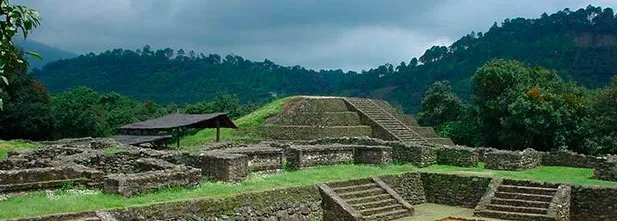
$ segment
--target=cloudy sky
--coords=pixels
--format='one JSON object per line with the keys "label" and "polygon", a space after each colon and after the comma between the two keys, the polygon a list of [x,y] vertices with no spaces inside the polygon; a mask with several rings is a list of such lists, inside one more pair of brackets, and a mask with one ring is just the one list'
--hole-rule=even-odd
{"label": "cloudy sky", "polygon": [[280,64],[289,65],[300,65],[314,69],[329,69],[358,70],[370,68],[385,63],[397,64],[420,55],[431,45],[448,45],[465,34],[475,31],[485,32],[495,21],[499,22],[507,18],[523,17],[532,18],[538,17],[544,12],[551,13],[566,8],[574,10],[589,5],[617,8],[617,1],[611,0],[372,0],[146,0],[12,0],[16,4],[21,4],[39,10],[43,19],[42,24],[31,36],[33,40],[76,53],[99,52],[115,48],[136,49],[148,44],[155,48],[171,47],[175,49],[182,48],[186,51],[194,50],[201,53],[234,54],[253,60],[261,61],[266,58]]}

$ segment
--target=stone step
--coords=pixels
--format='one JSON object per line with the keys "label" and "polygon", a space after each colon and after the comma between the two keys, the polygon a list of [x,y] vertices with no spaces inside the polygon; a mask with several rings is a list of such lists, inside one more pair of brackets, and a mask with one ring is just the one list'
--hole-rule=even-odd
{"label": "stone step", "polygon": [[499,198],[510,199],[515,199],[532,201],[551,202],[551,201],[553,197],[552,196],[533,194],[517,193],[503,192],[499,192],[499,191],[495,193],[495,197]]}
{"label": "stone step", "polygon": [[354,179],[350,180],[340,181],[335,182],[327,183],[328,186],[334,189],[336,188],[345,187],[362,185],[374,183],[374,181],[370,178],[365,178],[361,179]]}
{"label": "stone step", "polygon": [[404,208],[402,205],[397,203],[398,204],[393,204],[385,206],[367,209],[361,210],[359,210],[360,214],[362,214],[362,216],[368,216],[380,213],[384,213],[386,212],[399,210]]}
{"label": "stone step", "polygon": [[514,180],[504,179],[502,185],[524,186],[529,187],[533,187],[552,188],[558,188],[559,184],[547,183],[542,183],[529,181],[523,180]]}
{"label": "stone step", "polygon": [[518,213],[514,212],[495,211],[493,210],[484,210],[477,213],[475,214],[478,216],[492,218],[511,220],[515,220],[536,221],[553,221],[556,219],[547,215],[537,214]]}
{"label": "stone step", "polygon": [[523,207],[525,206],[513,206],[501,205],[489,204],[488,206],[487,204],[487,209],[492,210],[499,211],[512,212],[521,213],[542,214],[547,214],[547,208]]}
{"label": "stone step", "polygon": [[346,186],[342,187],[332,188],[334,192],[335,192],[338,194],[349,192],[359,191],[371,189],[376,188],[378,188],[378,185],[374,183],[369,183],[367,184],[358,185]]}
{"label": "stone step", "polygon": [[344,199],[350,199],[362,197],[365,197],[373,195],[386,193],[387,192],[383,189],[379,188],[375,188],[366,190],[350,192],[339,194],[340,197]]}
{"label": "stone step", "polygon": [[536,187],[523,186],[511,185],[501,185],[498,187],[498,191],[505,192],[528,193],[527,194],[547,195],[551,196],[555,194],[557,190],[557,188]]}
{"label": "stone step", "polygon": [[380,194],[363,197],[351,198],[346,200],[348,204],[353,205],[361,204],[363,203],[367,203],[384,200],[393,198],[388,194],[386,193],[382,193],[384,194]]}
{"label": "stone step", "polygon": [[81,217],[83,218],[72,219],[68,221],[100,221],[102,220],[98,217]]}
{"label": "stone step", "polygon": [[387,212],[374,214],[365,218],[364,220],[384,221],[387,221],[413,215],[411,211],[406,209],[399,209],[401,210],[389,211]]}
{"label": "stone step", "polygon": [[382,207],[395,204],[398,204],[398,200],[397,202],[394,198],[391,198],[387,199],[358,204],[349,204],[357,210],[364,210],[374,208]]}
{"label": "stone step", "polygon": [[512,199],[506,199],[493,197],[491,201],[491,204],[505,205],[514,206],[523,206],[541,208],[548,208],[550,204],[550,202],[535,201],[524,200]]}

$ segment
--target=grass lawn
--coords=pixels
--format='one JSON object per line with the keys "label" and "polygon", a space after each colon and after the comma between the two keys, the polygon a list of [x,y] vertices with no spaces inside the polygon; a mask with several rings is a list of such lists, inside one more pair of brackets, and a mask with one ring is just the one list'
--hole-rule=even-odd
{"label": "grass lawn", "polygon": [[617,182],[594,180],[590,179],[594,173],[592,169],[557,167],[543,167],[522,171],[496,171],[483,169],[483,164],[475,168],[463,168],[451,166],[435,165],[425,168],[419,168],[409,165],[396,165],[381,167],[377,167],[357,165],[336,165],[268,175],[252,174],[247,181],[236,184],[230,184],[218,182],[205,182],[195,188],[184,189],[180,188],[165,189],[152,193],[130,198],[126,198],[116,195],[106,195],[97,190],[65,190],[38,192],[23,196],[12,197],[0,202],[0,219],[5,218],[23,217],[50,214],[64,212],[71,212],[114,208],[149,204],[158,202],[206,197],[224,197],[244,192],[266,190],[296,186],[306,186],[325,182],[415,171],[426,172],[446,173],[534,180],[549,182],[561,182],[588,185],[613,186],[617,188]]}
{"label": "grass lawn", "polygon": [[[253,112],[234,121],[234,122],[238,127],[238,129],[233,129],[221,128],[221,138],[226,141],[258,142],[263,140],[262,135],[257,131],[259,126],[263,125],[264,120],[270,117],[277,115],[283,111],[284,104],[288,101],[297,97],[285,97],[269,103]],[[203,129],[192,135],[187,136],[181,139],[181,147],[189,149],[194,146],[201,145],[215,141],[216,135],[215,129]]]}
{"label": "grass lawn", "polygon": [[0,140],[0,160],[6,158],[7,156],[9,151],[14,150],[22,150],[35,149],[39,147],[40,145],[36,143],[26,141],[16,140],[8,141],[4,141]]}

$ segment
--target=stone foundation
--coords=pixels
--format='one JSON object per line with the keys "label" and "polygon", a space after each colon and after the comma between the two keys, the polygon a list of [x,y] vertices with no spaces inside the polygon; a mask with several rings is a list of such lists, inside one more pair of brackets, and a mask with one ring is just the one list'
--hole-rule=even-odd
{"label": "stone foundation", "polygon": [[542,157],[542,153],[536,151],[532,149],[527,149],[521,152],[513,151],[493,151],[485,154],[485,168],[489,169],[500,170],[521,170],[533,168],[540,166],[541,161]]}
{"label": "stone foundation", "polygon": [[202,178],[201,171],[198,169],[183,167],[177,167],[173,169],[158,170],[139,173],[127,175],[123,174],[116,174],[108,176],[104,183],[104,193],[119,194],[126,197],[145,192],[167,187],[178,186],[186,187],[191,186],[195,186],[202,182]]}
{"label": "stone foundation", "polygon": [[284,149],[266,146],[259,146],[250,147],[234,148],[228,149],[221,151],[226,153],[239,154],[247,155],[249,160],[248,162],[249,172],[265,171],[283,169],[283,165]]}
{"label": "stone foundation", "polygon": [[228,181],[234,182],[243,180],[247,177],[248,173],[248,163],[249,159],[248,156],[241,154],[219,153],[208,153],[206,154],[201,154],[198,158],[198,168],[201,169],[203,175],[213,180]]}
{"label": "stone foundation", "polygon": [[594,177],[597,179],[611,181],[617,181],[617,161],[607,159],[602,162],[598,162],[594,170]]}
{"label": "stone foundation", "polygon": [[286,150],[287,163],[289,168],[293,169],[297,169],[305,167],[309,167],[327,165],[350,163],[354,162],[354,146],[348,145],[320,145],[316,146],[292,146]]}
{"label": "stone foundation", "polygon": [[388,165],[392,163],[392,148],[385,146],[356,146],[354,153],[354,164],[363,164],[384,165]]}
{"label": "stone foundation", "polygon": [[460,146],[453,147],[445,146],[438,149],[437,154],[437,164],[450,165],[461,167],[477,167],[479,159],[478,154],[473,148],[466,147]]}

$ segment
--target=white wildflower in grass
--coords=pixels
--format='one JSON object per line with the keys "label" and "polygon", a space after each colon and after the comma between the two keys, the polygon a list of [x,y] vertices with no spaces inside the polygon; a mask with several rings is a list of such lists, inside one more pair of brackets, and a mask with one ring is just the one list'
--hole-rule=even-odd
{"label": "white wildflower in grass", "polygon": [[8,195],[4,194],[0,194],[0,201],[3,201],[8,199],[10,197]]}
{"label": "white wildflower in grass", "polygon": [[101,191],[99,190],[87,189],[75,188],[77,189],[59,190],[53,191],[51,190],[45,191],[46,197],[53,200],[56,200],[67,197],[81,196],[88,195],[93,195],[101,193]]}

